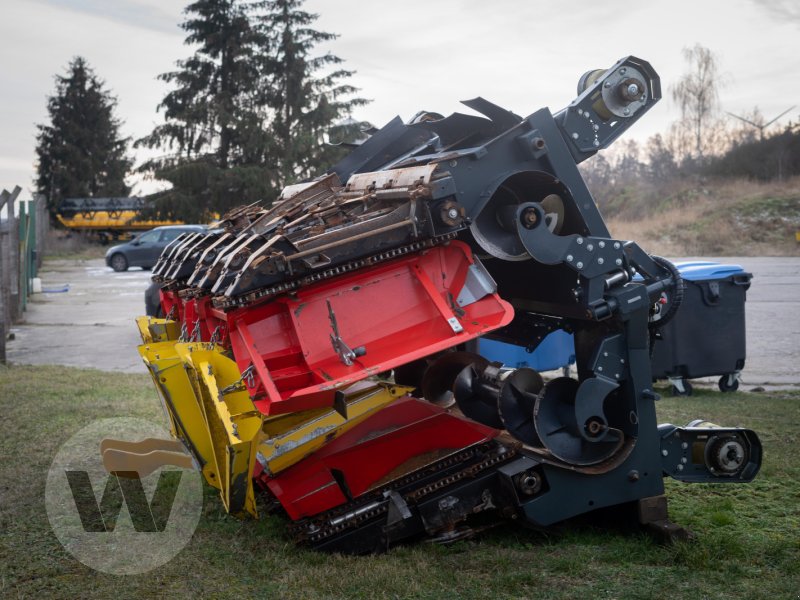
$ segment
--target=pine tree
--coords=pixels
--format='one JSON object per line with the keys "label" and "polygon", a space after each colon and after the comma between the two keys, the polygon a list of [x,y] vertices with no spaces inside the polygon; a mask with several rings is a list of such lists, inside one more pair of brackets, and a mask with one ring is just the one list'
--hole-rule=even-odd
{"label": "pine tree", "polygon": [[324,145],[326,132],[364,100],[347,98],[357,90],[343,82],[352,72],[337,69],[316,79],[317,71],[341,63],[336,56],[309,57],[315,45],[336,36],[308,28],[317,17],[299,10],[300,1],[246,3],[240,0],[198,0],[184,9],[188,19],[181,25],[187,32],[185,43],[197,48],[191,57],[178,63],[178,70],[159,76],[172,87],[158,107],[164,114],[165,122],[136,144],[168,150],[168,155],[148,161],[139,169],[172,183],[172,188],[155,196],[158,213],[197,221],[236,205],[257,201],[272,202],[284,185],[323,171],[343,153],[342,149]]}
{"label": "pine tree", "polygon": [[120,122],[114,115],[117,101],[105,87],[104,82],[97,77],[84,58],[76,57],[68,64],[66,76],[56,75],[56,93],[48,98],[47,109],[51,123],[37,125],[37,174],[35,182],[37,191],[45,196],[51,214],[55,214],[62,199],[69,197],[126,196],[130,191],[124,180],[132,162],[127,154],[128,139],[119,137]]}

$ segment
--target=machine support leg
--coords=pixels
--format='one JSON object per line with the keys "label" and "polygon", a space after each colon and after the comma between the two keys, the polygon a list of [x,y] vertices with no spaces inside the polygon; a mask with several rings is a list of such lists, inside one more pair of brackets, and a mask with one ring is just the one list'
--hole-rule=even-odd
{"label": "machine support leg", "polygon": [[694,538],[694,533],[668,519],[668,503],[665,495],[658,495],[637,500],[637,515],[639,523],[655,538],[661,543],[670,544],[680,541],[687,541]]}

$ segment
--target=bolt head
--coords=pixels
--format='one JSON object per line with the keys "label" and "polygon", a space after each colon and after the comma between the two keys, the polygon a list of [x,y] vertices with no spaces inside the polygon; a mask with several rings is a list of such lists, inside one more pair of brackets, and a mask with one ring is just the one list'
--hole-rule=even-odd
{"label": "bolt head", "polygon": [[639,88],[637,84],[633,83],[632,83],[628,85],[627,90],[628,95],[632,97],[638,95],[639,93]]}
{"label": "bolt head", "polygon": [[448,216],[452,219],[454,219],[458,217],[458,213],[457,209],[453,208],[450,208],[448,211]]}
{"label": "bolt head", "polygon": [[582,269],[584,265],[583,262],[580,261],[576,263],[576,267],[579,269]]}

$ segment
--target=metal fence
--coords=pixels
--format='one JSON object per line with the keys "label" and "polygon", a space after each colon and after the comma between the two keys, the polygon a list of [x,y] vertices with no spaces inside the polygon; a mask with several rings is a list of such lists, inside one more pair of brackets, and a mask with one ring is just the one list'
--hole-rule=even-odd
{"label": "metal fence", "polygon": [[21,321],[33,289],[33,281],[41,264],[46,233],[49,223],[44,199],[39,197],[29,201],[17,201],[22,188],[16,186],[12,192],[3,189],[0,195],[0,215],[5,211],[5,217],[0,216],[0,365],[6,363],[6,344],[12,324]]}

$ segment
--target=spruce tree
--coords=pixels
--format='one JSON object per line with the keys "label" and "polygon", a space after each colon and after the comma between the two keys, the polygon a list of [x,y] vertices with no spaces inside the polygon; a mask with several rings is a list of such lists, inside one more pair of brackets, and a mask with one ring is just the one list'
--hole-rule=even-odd
{"label": "spruce tree", "polygon": [[[146,162],[140,169],[173,184],[171,189],[154,196],[159,214],[200,221],[239,204],[260,201],[268,203],[275,199],[283,186],[325,170],[344,152],[339,148],[324,145],[326,133],[365,100],[350,97],[357,90],[343,82],[352,72],[330,68],[342,62],[330,54],[315,58],[311,56],[315,45],[336,36],[309,29],[316,17],[299,9],[301,2],[245,2],[240,0],[198,0],[185,9],[186,44],[195,47],[194,55],[178,63],[178,69],[159,77],[172,87],[158,107],[166,121],[136,144],[168,150],[166,155]],[[330,72],[317,77],[318,72],[327,67]]]}
{"label": "spruce tree", "polygon": [[[282,185],[315,175],[329,166],[341,156],[343,150],[325,144],[325,135],[339,122],[348,117],[354,108],[366,104],[366,100],[353,96],[359,90],[346,82],[354,72],[339,67],[343,60],[329,53],[319,56],[312,54],[318,44],[336,39],[337,35],[311,29],[318,16],[301,10],[303,0],[266,0],[255,5],[264,12],[258,18],[258,28],[267,41],[270,51],[265,65],[268,84],[268,103],[274,114],[270,129],[277,145],[274,157]],[[348,133],[339,131],[340,137]]]}
{"label": "spruce tree", "polygon": [[222,212],[236,204],[257,200],[270,193],[263,152],[265,123],[260,104],[258,52],[261,45],[243,5],[235,0],[198,0],[185,8],[186,19],[181,26],[188,33],[184,43],[197,48],[192,56],[177,63],[178,69],[158,76],[172,87],[157,108],[164,113],[165,122],[155,128],[151,134],[137,141],[137,146],[166,149],[168,154],[147,162],[139,169],[172,183],[172,189],[155,195],[155,206],[161,214],[194,221],[208,219],[211,212]]}
{"label": "spruce tree", "polygon": [[51,214],[55,214],[62,199],[70,197],[124,196],[131,192],[124,179],[132,163],[127,154],[128,139],[119,137],[120,122],[114,115],[117,101],[105,87],[104,82],[97,77],[84,58],[76,57],[68,64],[66,76],[56,75],[56,93],[48,98],[47,107],[50,123],[37,125],[37,171],[35,183],[37,192],[45,196]]}

